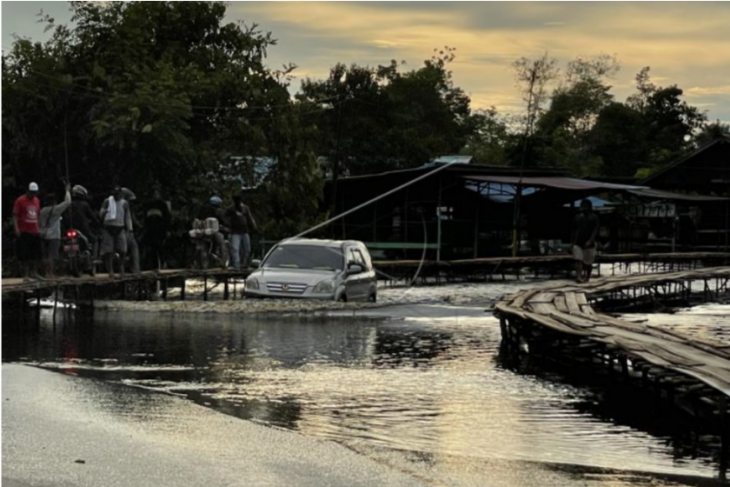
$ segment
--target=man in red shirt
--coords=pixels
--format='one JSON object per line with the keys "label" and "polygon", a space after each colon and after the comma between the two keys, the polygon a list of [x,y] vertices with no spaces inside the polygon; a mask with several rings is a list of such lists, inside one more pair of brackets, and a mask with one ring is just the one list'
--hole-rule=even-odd
{"label": "man in red shirt", "polygon": [[35,182],[31,182],[26,193],[18,198],[15,202],[13,212],[13,219],[15,234],[18,238],[17,245],[17,256],[23,268],[23,277],[40,278],[37,271],[38,265],[42,257],[40,233],[39,228],[40,202],[36,195],[37,195],[39,187]]}

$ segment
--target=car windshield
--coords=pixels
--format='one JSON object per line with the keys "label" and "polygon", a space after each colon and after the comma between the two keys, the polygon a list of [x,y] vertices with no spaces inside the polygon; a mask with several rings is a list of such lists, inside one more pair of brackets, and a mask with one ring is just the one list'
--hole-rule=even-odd
{"label": "car windshield", "polygon": [[281,268],[304,269],[334,271],[343,269],[344,262],[344,258],[341,250],[337,248],[305,245],[285,245],[276,247],[265,261],[262,267],[269,268]]}

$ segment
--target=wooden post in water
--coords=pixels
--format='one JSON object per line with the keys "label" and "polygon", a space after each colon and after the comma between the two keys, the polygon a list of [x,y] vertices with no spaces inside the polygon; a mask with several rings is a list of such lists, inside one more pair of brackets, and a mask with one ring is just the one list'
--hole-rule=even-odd
{"label": "wooden post in water", "polygon": [[54,331],[56,328],[56,318],[58,299],[58,285],[56,285],[55,290],[54,297],[54,301],[52,319]]}
{"label": "wooden post in water", "polygon": [[[38,327],[40,326],[41,308],[41,293],[40,289],[36,289],[36,307],[35,311],[36,325]],[[25,297],[21,293],[21,298],[24,302],[25,301]]]}
{"label": "wooden post in water", "polygon": [[719,414],[721,433],[721,449],[719,471],[719,478],[723,481],[727,480],[727,472],[730,465],[730,421],[728,418],[728,409],[727,398],[725,395],[721,395],[718,402],[719,408]]}
{"label": "wooden post in water", "polygon": [[207,275],[205,275],[204,278],[204,290],[203,297],[204,301],[208,301],[208,290],[207,281],[208,283]]}

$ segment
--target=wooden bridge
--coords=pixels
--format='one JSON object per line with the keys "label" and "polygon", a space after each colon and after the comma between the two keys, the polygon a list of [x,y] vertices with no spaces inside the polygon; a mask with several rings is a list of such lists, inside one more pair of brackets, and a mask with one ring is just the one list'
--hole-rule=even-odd
{"label": "wooden bridge", "polygon": [[[419,282],[441,282],[455,280],[488,280],[500,274],[503,278],[509,273],[519,275],[530,270],[537,278],[543,270],[542,277],[551,277],[572,271],[572,257],[568,255],[551,255],[545,256],[495,257],[437,262],[416,260],[375,261],[374,265],[381,278],[393,281],[412,279],[420,267]],[[119,287],[123,283],[135,284],[138,290],[149,284],[159,283],[165,298],[168,287],[181,287],[181,298],[185,300],[184,287],[181,283],[189,279],[199,279],[224,284],[243,280],[249,273],[218,269],[203,270],[189,269],[171,269],[158,271],[146,271],[135,274],[128,273],[123,278],[118,276],[113,280],[105,274],[75,278],[71,277],[61,277],[49,280],[25,280],[18,278],[2,278],[2,294],[4,298],[13,293],[46,291],[60,288],[93,287],[110,288]],[[622,266],[637,265],[640,272],[654,272],[664,270],[692,269],[709,266],[730,265],[730,253],[720,252],[691,252],[686,253],[622,254],[605,254],[598,257],[597,263],[612,264],[614,270]],[[121,286],[125,293],[127,287]]]}
{"label": "wooden bridge", "polygon": [[113,279],[107,274],[99,274],[92,276],[71,277],[67,276],[49,279],[2,278],[2,295],[4,300],[11,295],[18,294],[32,294],[40,298],[41,293],[62,289],[67,296],[75,296],[84,295],[84,300],[93,300],[96,296],[98,290],[118,290],[123,299],[133,298],[135,291],[138,299],[149,298],[150,289],[159,287],[162,299],[167,299],[167,290],[173,287],[180,287],[180,299],[185,300],[185,281],[193,279],[202,280],[204,285],[203,299],[207,301],[209,288],[208,283],[224,286],[224,298],[228,299],[229,285],[235,286],[248,275],[249,271],[236,271],[220,269],[197,270],[193,269],[168,269],[156,271],[146,271],[138,273],[126,273],[123,278],[117,274]]}
{"label": "wooden bridge", "polygon": [[614,303],[620,298],[633,302],[680,299],[699,295],[710,302],[730,297],[730,266],[668,273],[611,276],[585,284],[562,284],[525,291],[504,297],[495,307],[495,313],[500,320],[504,348],[508,354],[526,354],[568,364],[581,364],[581,369],[601,369],[610,375],[654,391],[690,413],[722,438],[721,475],[725,477],[730,459],[730,412],[727,407],[730,396],[730,343],[690,336],[653,326],[617,318],[597,310],[605,303]]}
{"label": "wooden bridge", "polygon": [[[545,255],[539,256],[496,257],[444,261],[398,260],[381,260],[374,263],[382,278],[393,280],[412,279],[420,268],[419,282],[443,282],[463,280],[484,281],[513,274],[518,276],[529,272],[536,277],[552,277],[572,272],[572,255]],[[711,266],[730,265],[730,252],[682,252],[680,253],[659,253],[599,254],[596,264],[611,264],[611,273],[632,266],[637,272],[651,272],[677,270]]]}

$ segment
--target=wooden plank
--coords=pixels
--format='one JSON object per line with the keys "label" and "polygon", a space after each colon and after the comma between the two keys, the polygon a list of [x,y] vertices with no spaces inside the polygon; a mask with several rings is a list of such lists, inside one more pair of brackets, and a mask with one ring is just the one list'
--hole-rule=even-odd
{"label": "wooden plank", "polygon": [[560,311],[566,313],[568,313],[568,309],[566,301],[565,296],[561,295],[558,295],[554,300],[555,307]]}
{"label": "wooden plank", "polygon": [[[597,326],[597,323],[587,319],[585,315],[580,315],[580,316],[563,313],[556,309],[548,315],[557,320],[575,327],[578,327],[583,329],[594,328]],[[610,334],[600,330],[599,334],[604,335]]]}
{"label": "wooden plank", "polygon": [[531,302],[525,306],[529,307],[533,312],[545,315],[550,315],[556,309],[553,304],[549,303],[536,302],[536,303]]}
{"label": "wooden plank", "polygon": [[591,332],[573,328],[557,321],[547,316],[529,312],[525,312],[526,317],[539,324],[560,332],[573,335],[588,337],[594,336]]}
{"label": "wooden plank", "polygon": [[582,314],[576,297],[576,293],[570,292],[565,293],[565,298],[568,309],[570,314],[575,314],[577,315]]}
{"label": "wooden plank", "polygon": [[686,367],[695,367],[703,365],[705,364],[703,362],[697,361],[685,356],[682,354],[674,353],[661,345],[653,344],[647,344],[643,346],[647,351],[675,365],[678,365]]}
{"label": "wooden plank", "polygon": [[576,299],[577,303],[581,306],[581,308],[585,305],[589,304],[588,303],[585,293],[576,293]]}
{"label": "wooden plank", "polygon": [[501,312],[506,314],[515,315],[521,318],[526,319],[526,315],[524,310],[515,308],[503,302],[495,304],[495,309]]}
{"label": "wooden plank", "polygon": [[529,299],[529,303],[552,303],[557,294],[556,292],[540,292]]}

